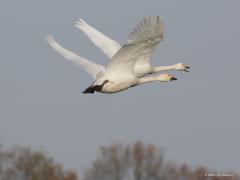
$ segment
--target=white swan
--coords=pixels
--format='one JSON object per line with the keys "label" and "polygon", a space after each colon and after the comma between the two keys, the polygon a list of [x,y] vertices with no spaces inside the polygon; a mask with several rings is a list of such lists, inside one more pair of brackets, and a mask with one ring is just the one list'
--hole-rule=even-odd
{"label": "white swan", "polygon": [[149,58],[155,48],[162,38],[162,24],[159,16],[155,17],[147,17],[131,32],[126,44],[119,49],[111,59],[109,63],[106,68],[101,65],[91,62],[62,47],[54,40],[52,36],[48,36],[47,41],[51,47],[55,49],[58,53],[62,55],[67,59],[81,66],[93,77],[94,81],[91,86],[86,89],[83,93],[93,93],[96,91],[106,93],[115,93],[126,89],[135,86],[145,83],[155,81],[160,81],[164,82],[168,81],[177,80],[175,77],[169,74],[161,74],[156,76],[144,77],[137,77],[134,71],[134,67],[139,58],[140,59]]}
{"label": "white swan", "polygon": [[[89,39],[100,49],[101,49],[106,56],[110,59],[111,59],[116,52],[121,48],[121,45],[116,41],[105,35],[94,28],[81,19],[79,19],[79,20],[75,22],[75,26],[84,32]],[[188,70],[190,67],[182,63],[178,63],[173,65],[167,66],[162,66],[154,67],[150,65],[150,55],[151,53],[146,52],[146,55],[138,59],[135,65],[134,70],[135,74],[139,77],[149,74],[167,70],[175,70],[189,72],[189,70]],[[163,24],[161,19],[160,18],[159,31],[160,34],[159,37],[161,41],[163,38]],[[142,21],[143,24],[140,23],[136,28],[136,30],[142,28],[140,27],[144,25],[144,21]]]}

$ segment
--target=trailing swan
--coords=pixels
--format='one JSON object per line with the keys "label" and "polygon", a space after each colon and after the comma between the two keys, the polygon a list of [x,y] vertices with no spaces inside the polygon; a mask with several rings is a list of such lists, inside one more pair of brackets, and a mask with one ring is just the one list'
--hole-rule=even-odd
{"label": "trailing swan", "polygon": [[[105,55],[110,59],[111,59],[116,52],[121,48],[121,45],[116,41],[107,36],[100,32],[96,29],[88,24],[84,21],[84,20],[80,19],[75,22],[75,26],[85,33],[86,35],[98,48],[102,50]],[[145,49],[146,55],[139,58],[136,62],[134,69],[136,76],[140,77],[145,75],[159,72],[169,70],[175,70],[189,72],[189,70],[188,70],[190,67],[182,63],[178,63],[173,65],[167,66],[161,66],[155,67],[151,66],[150,61],[150,56],[151,52],[146,52],[150,50]],[[160,42],[163,38],[163,24],[161,19],[160,18],[159,27],[159,34]],[[136,28],[135,30],[140,29],[146,22],[142,21]]]}
{"label": "trailing swan", "polygon": [[91,75],[94,80],[93,83],[82,93],[94,93],[95,91],[105,93],[114,93],[145,83],[156,81],[166,82],[178,79],[169,74],[162,74],[154,76],[144,77],[139,77],[134,73],[135,64],[140,60],[138,59],[144,60],[150,58],[154,50],[161,40],[163,35],[161,18],[158,16],[156,17],[148,17],[143,19],[140,23],[130,34],[128,39],[125,45],[120,48],[112,57],[109,63],[106,68],[100,64],[94,63],[64,48],[55,41],[52,36],[47,36],[47,41],[52,48],[56,50],[59,54],[63,55],[65,58],[82,67]]}

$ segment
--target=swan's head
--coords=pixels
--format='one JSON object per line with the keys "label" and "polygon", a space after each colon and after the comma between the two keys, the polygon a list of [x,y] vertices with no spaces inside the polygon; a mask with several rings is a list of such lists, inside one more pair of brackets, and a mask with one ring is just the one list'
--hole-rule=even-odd
{"label": "swan's head", "polygon": [[182,63],[178,63],[174,66],[176,66],[176,70],[181,71],[189,72],[190,67]]}
{"label": "swan's head", "polygon": [[170,74],[161,74],[158,76],[158,80],[162,82],[167,82],[175,80],[177,80],[177,78]]}

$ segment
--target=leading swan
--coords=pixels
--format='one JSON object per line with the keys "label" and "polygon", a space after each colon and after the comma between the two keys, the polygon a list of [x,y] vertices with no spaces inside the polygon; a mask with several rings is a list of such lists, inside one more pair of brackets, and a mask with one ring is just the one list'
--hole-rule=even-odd
{"label": "leading swan", "polygon": [[139,77],[134,70],[135,66],[139,59],[143,60],[150,59],[153,51],[162,39],[163,35],[162,22],[159,16],[156,17],[148,17],[143,19],[130,34],[126,44],[121,47],[112,57],[109,63],[106,68],[100,64],[94,63],[86,59],[81,57],[74,53],[64,48],[55,41],[52,36],[48,36],[47,41],[52,48],[69,60],[76,64],[81,66],[93,77],[94,81],[83,93],[94,93],[95,91],[105,93],[115,93],[144,83],[156,81],[166,82],[178,79],[169,74],[162,74],[154,76],[146,77]]}

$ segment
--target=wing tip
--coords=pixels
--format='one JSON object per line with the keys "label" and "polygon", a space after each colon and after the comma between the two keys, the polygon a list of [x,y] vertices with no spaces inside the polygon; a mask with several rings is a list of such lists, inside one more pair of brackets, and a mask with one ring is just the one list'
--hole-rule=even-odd
{"label": "wing tip", "polygon": [[57,44],[57,43],[51,34],[49,34],[45,36],[45,41],[52,47],[56,46]]}
{"label": "wing tip", "polygon": [[46,42],[50,44],[54,42],[54,39],[52,35],[50,34],[48,34],[44,37]]}
{"label": "wing tip", "polygon": [[163,21],[162,17],[158,15],[159,16],[149,16],[144,18],[143,21],[146,21],[150,24],[159,24],[163,23]]}
{"label": "wing tip", "polygon": [[82,19],[80,17],[79,19],[75,21],[75,26],[77,27],[81,27],[87,23]]}
{"label": "wing tip", "polygon": [[[127,42],[127,44],[131,44],[136,42],[140,42],[138,41],[141,40],[142,37],[140,36],[146,36],[146,33],[144,32],[149,32],[150,34],[149,36],[151,35],[157,38],[156,39],[157,41],[161,41],[159,40],[163,39],[163,24],[161,16],[147,16],[142,19],[139,24],[137,24],[133,31],[130,33]],[[151,37],[147,37],[149,38]]]}

